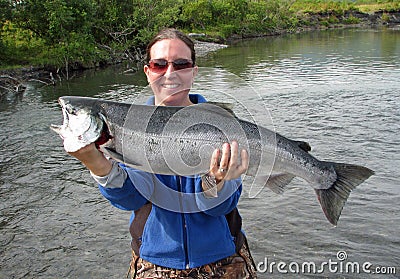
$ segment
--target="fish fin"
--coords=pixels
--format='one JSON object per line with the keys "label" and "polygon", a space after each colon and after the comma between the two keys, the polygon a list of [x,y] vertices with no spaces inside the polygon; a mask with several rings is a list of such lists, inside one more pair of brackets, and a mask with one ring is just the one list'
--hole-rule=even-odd
{"label": "fish fin", "polygon": [[278,194],[283,194],[285,187],[286,186],[290,183],[295,176],[291,174],[285,173],[281,173],[283,174],[274,174],[270,175],[265,185],[269,188],[274,192]]}
{"label": "fish fin", "polygon": [[215,105],[225,109],[229,111],[232,111],[234,106],[234,104],[232,103],[216,102],[206,102],[209,104]]}
{"label": "fish fin", "polygon": [[120,162],[130,167],[134,167],[133,168],[141,166],[142,165],[135,162],[125,160],[122,154],[121,154],[115,151],[117,150],[104,146],[101,146],[100,148],[103,153],[108,156],[119,162]]}
{"label": "fish fin", "polygon": [[243,179],[242,183],[243,185],[247,185],[250,187],[246,188],[250,191],[249,192],[248,194],[249,198],[254,198],[264,189],[267,179],[268,181],[269,176],[256,175],[254,176],[248,176],[246,175]]}
{"label": "fish fin", "polygon": [[329,222],[335,226],[336,226],[341,213],[346,201],[350,194],[350,192],[367,179],[375,172],[367,168],[362,166],[336,163],[332,163],[338,177],[337,178],[333,185],[328,189],[315,189],[316,193],[321,206],[324,213]]}
{"label": "fish fin", "polygon": [[235,116],[235,114],[233,110],[234,104],[232,103],[214,102],[205,102],[207,103],[202,103],[198,105],[213,105],[219,107],[223,109],[233,116]]}
{"label": "fish fin", "polygon": [[312,149],[309,143],[304,141],[293,141],[293,143],[306,152],[312,151],[310,150]]}

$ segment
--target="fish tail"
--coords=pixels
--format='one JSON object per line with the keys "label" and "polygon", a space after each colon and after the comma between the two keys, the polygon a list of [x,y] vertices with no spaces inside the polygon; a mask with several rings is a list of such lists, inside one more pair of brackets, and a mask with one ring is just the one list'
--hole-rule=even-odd
{"label": "fish tail", "polygon": [[337,178],[333,185],[328,189],[315,189],[316,193],[321,206],[324,213],[329,222],[336,226],[344,205],[352,190],[371,176],[375,173],[368,168],[361,166],[348,164],[336,163],[328,163],[333,165],[337,175]]}

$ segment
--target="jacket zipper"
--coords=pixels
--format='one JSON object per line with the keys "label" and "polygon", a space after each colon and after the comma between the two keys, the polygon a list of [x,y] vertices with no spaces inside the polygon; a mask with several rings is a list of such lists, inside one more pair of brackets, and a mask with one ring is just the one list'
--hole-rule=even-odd
{"label": "jacket zipper", "polygon": [[183,198],[182,180],[181,176],[177,176],[178,189],[180,194],[179,197],[180,209],[183,227],[183,240],[185,259],[185,266],[187,270],[189,267],[188,253],[187,244],[187,226],[184,212],[183,211],[182,196]]}

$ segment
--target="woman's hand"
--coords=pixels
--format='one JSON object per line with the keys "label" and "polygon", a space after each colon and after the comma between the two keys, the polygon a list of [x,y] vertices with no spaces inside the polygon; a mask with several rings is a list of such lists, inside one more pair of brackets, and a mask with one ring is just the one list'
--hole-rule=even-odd
{"label": "woman's hand", "polygon": [[[239,147],[237,142],[233,141],[231,144],[227,143],[223,144],[222,150],[218,149],[214,150],[212,156],[210,165],[210,169],[208,175],[215,178],[215,181],[217,185],[217,191],[220,191],[223,187],[225,180],[232,180],[238,178],[247,171],[249,160],[247,151],[243,149],[240,153],[240,158],[239,155]],[[205,191],[208,190],[207,187],[203,187]],[[219,157],[221,159],[219,162]]]}
{"label": "woman's hand", "polygon": [[105,176],[109,174],[112,168],[112,164],[96,147],[94,143],[92,143],[74,152],[67,152],[71,155],[76,158],[84,164],[94,175],[99,176]]}

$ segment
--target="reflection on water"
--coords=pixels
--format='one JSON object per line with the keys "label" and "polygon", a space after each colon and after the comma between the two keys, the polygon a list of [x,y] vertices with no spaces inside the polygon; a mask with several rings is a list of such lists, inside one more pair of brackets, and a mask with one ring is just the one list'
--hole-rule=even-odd
{"label": "reflection on water", "polygon": [[[398,253],[400,246],[399,176],[400,86],[400,31],[352,30],[334,30],[246,41],[199,59],[200,66],[211,67],[200,71],[194,90],[212,99],[228,101],[242,100],[237,108],[239,115],[246,109],[262,120],[267,115],[263,106],[268,107],[272,120],[267,123],[282,134],[294,139],[307,140],[313,148],[312,154],[321,159],[365,165],[375,170],[376,174],[352,193],[343,211],[338,227],[334,228],[326,221],[312,189],[301,180],[295,180],[283,195],[279,196],[265,188],[255,199],[249,199],[246,186],[240,202],[240,209],[244,219],[244,226],[256,262],[269,261],[290,263],[338,261],[337,252],[346,251],[349,261],[376,265],[397,267],[397,275],[333,274],[326,269],[325,278],[398,278],[400,260]],[[102,198],[86,170],[75,160],[63,152],[60,138],[49,130],[49,124],[61,124],[62,116],[56,100],[61,95],[83,95],[119,100],[131,100],[142,94],[146,81],[143,74],[123,74],[125,69],[111,68],[103,71],[88,73],[56,87],[41,87],[29,86],[22,99],[8,98],[0,103],[0,245],[0,278],[122,278],[127,270],[130,252],[128,229],[129,212],[123,212],[112,207]],[[273,273],[261,273],[259,278],[321,278],[322,274],[280,274],[275,268]]]}

